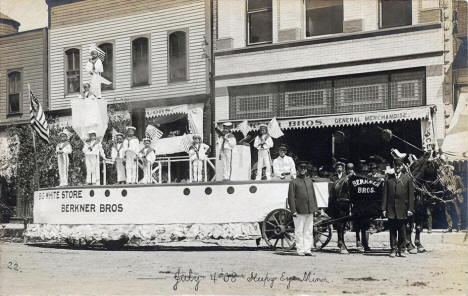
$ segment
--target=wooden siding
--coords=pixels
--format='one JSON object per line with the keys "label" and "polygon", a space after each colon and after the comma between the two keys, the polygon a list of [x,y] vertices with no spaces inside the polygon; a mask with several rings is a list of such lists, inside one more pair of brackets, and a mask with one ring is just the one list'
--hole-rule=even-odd
{"label": "wooden siding", "polygon": [[[29,110],[28,89],[27,84],[29,83],[33,91],[41,100],[44,106],[47,107],[47,31],[44,27],[44,29],[22,32],[4,37],[0,37],[0,124],[21,122],[29,119]],[[7,87],[8,71],[18,69],[22,72],[22,99],[20,109],[22,116],[7,116]]]}
{"label": "wooden siding", "polygon": [[[65,95],[64,50],[73,47],[79,48],[81,52],[81,82],[89,80],[89,75],[84,70],[89,54],[89,44],[110,41],[114,43],[114,90],[103,91],[103,97],[111,101],[124,99],[130,102],[134,101],[153,100],[207,94],[207,61],[203,56],[203,37],[206,33],[207,18],[204,0],[119,1],[103,0],[101,1],[84,1],[52,8],[50,36],[50,86],[51,110],[65,109],[70,108],[70,99],[78,94]],[[189,80],[185,82],[168,83],[167,32],[179,29],[188,30],[189,66]],[[150,85],[146,86],[132,87],[131,60],[131,42],[133,38],[139,36],[146,36],[150,38],[150,56],[151,62]]]}

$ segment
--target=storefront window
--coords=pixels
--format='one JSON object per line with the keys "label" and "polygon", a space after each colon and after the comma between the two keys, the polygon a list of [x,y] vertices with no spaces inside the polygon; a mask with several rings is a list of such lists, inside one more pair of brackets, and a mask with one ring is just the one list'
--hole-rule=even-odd
{"label": "storefront window", "polygon": [[230,88],[229,93],[231,98],[230,103],[230,110],[231,118],[265,118],[274,116],[276,111],[276,107],[278,92],[278,86],[273,84],[266,84],[264,85],[258,85]]}
{"label": "storefront window", "polygon": [[328,34],[343,33],[343,0],[306,0],[306,37],[325,35]]}
{"label": "storefront window", "polygon": [[272,0],[247,0],[247,10],[248,44],[264,43],[272,41]]}
{"label": "storefront window", "polygon": [[411,25],[412,23],[412,0],[380,0],[381,20],[381,28],[386,28],[402,26]]}

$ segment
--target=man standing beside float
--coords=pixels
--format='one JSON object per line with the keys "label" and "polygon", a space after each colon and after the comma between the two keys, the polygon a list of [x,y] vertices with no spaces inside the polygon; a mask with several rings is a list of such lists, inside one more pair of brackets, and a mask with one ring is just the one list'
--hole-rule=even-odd
{"label": "man standing beside float", "polygon": [[261,124],[259,128],[259,135],[256,136],[254,143],[254,147],[258,150],[257,171],[256,180],[262,180],[262,170],[265,165],[266,168],[265,173],[267,181],[271,179],[271,161],[270,150],[273,146],[273,141],[271,137],[268,133],[268,128],[266,124]]}
{"label": "man standing beside float", "polygon": [[126,129],[127,133],[127,137],[123,142],[123,147],[125,156],[126,168],[126,172],[127,184],[136,184],[138,181],[138,163],[137,165],[138,157],[138,153],[140,150],[140,144],[138,138],[134,135],[136,128],[132,126],[127,126]]}

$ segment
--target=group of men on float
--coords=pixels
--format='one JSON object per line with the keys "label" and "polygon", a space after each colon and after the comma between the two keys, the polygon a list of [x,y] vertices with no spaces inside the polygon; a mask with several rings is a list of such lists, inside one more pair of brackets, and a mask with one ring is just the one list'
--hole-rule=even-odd
{"label": "group of men on float", "polygon": [[[128,125],[126,136],[121,133],[115,133],[115,141],[111,149],[111,158],[117,173],[117,182],[121,184],[152,183],[152,167],[156,157],[155,151],[151,146],[152,142],[151,138],[143,138],[143,149],[138,139],[135,135],[135,127]],[[263,168],[266,167],[265,174],[267,181],[273,177],[281,179],[288,177],[293,179],[297,176],[294,160],[286,154],[287,147],[283,145],[279,147],[279,156],[272,161],[270,151],[274,144],[266,125],[260,125],[259,134],[255,137],[254,146],[258,152],[258,158],[256,180],[261,180]],[[107,159],[101,143],[96,136],[96,131],[90,130],[82,150],[85,156],[86,172],[86,183],[90,185],[100,185],[100,159]],[[232,151],[237,144],[235,136],[231,133],[232,123],[223,123],[223,131],[218,131],[220,135],[217,142],[219,156],[223,165],[223,180],[230,180],[232,168]],[[192,170],[192,180],[196,182],[203,182],[203,163],[206,158],[210,148],[207,144],[203,143],[199,135],[194,135],[192,144],[188,152]],[[71,135],[66,129],[59,133],[60,141],[57,145],[56,150],[60,182],[59,186],[68,186],[69,156],[72,152],[72,147],[68,141]],[[138,161],[142,162],[143,178],[139,181],[138,174]]]}
{"label": "group of men on float", "polygon": [[[257,151],[258,159],[256,173],[256,180],[262,180],[263,169],[265,166],[265,176],[266,180],[271,180],[272,177],[282,179],[289,177],[293,179],[296,178],[296,167],[293,159],[286,155],[287,148],[284,144],[279,147],[279,156],[272,161],[271,157],[270,150],[274,145],[272,137],[268,134],[268,126],[262,123],[259,127],[258,135],[255,137],[253,146]],[[223,131],[217,131],[219,136],[218,138],[217,145],[219,153],[219,157],[222,162],[223,168],[223,180],[230,180],[232,171],[232,155],[234,147],[237,145],[237,140],[231,131],[233,123],[227,122],[223,124]]]}
{"label": "group of men on float", "polygon": [[[143,148],[140,148],[140,142],[134,134],[136,129],[132,126],[126,127],[127,133],[126,137],[121,133],[115,133],[115,142],[111,149],[111,158],[115,165],[117,173],[117,180],[119,184],[126,183],[130,184],[143,183],[151,183],[151,169],[156,157],[154,149],[151,146],[151,139],[147,138],[142,139]],[[88,138],[84,143],[82,150],[85,156],[86,172],[86,183],[90,185],[100,185],[100,158],[107,159],[101,143],[96,136],[96,131],[90,130],[88,133]],[[68,141],[71,135],[66,129],[59,133],[60,141],[56,146],[56,150],[60,182],[59,186],[68,186],[69,155],[73,152],[71,145]],[[138,181],[138,160],[142,161],[142,167],[144,175],[142,180]]]}

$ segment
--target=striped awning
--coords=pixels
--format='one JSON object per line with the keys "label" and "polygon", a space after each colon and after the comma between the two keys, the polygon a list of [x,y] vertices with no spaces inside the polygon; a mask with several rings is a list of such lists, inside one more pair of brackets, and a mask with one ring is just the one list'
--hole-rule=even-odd
{"label": "striped awning", "polygon": [[[346,126],[356,126],[368,124],[374,124],[390,122],[424,119],[429,118],[432,106],[423,106],[419,107],[375,111],[346,114],[338,114],[326,116],[314,116],[287,118],[276,118],[282,130],[295,129],[316,128]],[[271,119],[257,119],[247,120],[252,129],[258,129],[258,125],[268,123]],[[231,121],[234,125],[234,131],[238,131],[237,126],[244,120],[237,120],[235,121]],[[219,122],[221,123],[229,120],[224,120]]]}

